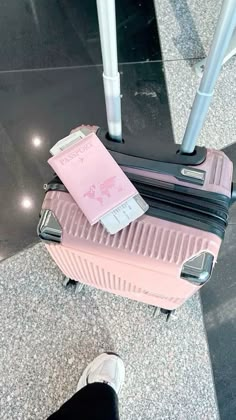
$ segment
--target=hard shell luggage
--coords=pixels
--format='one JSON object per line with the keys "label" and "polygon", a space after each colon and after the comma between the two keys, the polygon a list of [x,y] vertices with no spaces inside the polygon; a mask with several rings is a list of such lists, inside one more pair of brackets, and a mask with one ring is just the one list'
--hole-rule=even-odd
{"label": "hard shell luggage", "polygon": [[[170,311],[180,306],[210,279],[227,226],[229,208],[232,203],[232,180],[233,168],[232,163],[223,152],[194,146],[205,117],[223,56],[233,30],[236,17],[236,13],[231,1],[225,1],[222,10],[202,81],[196,96],[182,145],[163,146],[163,150],[157,150],[156,155],[149,155],[142,142],[136,141],[137,147],[133,147],[134,139],[122,141],[120,117],[119,80],[117,68],[109,70],[104,64],[104,83],[108,121],[109,133],[95,126],[91,127],[133,183],[150,207],[146,214],[115,235],[108,234],[99,222],[92,227],[57,176],[46,185],[46,193],[42,208],[38,229],[39,237],[44,241],[50,254],[65,275],[74,280],[108,291],[166,309]],[[109,20],[108,29],[112,32],[115,43],[114,26],[114,2],[101,0],[97,2],[104,63],[108,63],[107,57],[108,45],[103,33]]]}

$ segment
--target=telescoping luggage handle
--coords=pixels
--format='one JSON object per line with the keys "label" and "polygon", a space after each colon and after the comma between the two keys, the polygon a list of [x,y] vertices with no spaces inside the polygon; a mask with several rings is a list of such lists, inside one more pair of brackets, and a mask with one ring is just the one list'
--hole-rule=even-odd
{"label": "telescoping luggage handle", "polygon": [[99,27],[103,65],[103,78],[106,108],[108,127],[109,134],[112,139],[118,141],[122,141],[121,105],[120,88],[120,76],[118,70],[117,47],[116,24],[115,0],[97,0],[97,7]]}
{"label": "telescoping luggage handle", "polygon": [[[213,93],[214,87],[216,83],[226,51],[230,42],[236,23],[236,0],[224,0],[222,6],[217,25],[201,82],[195,97],[181,146],[181,152],[184,154],[192,154],[194,150],[201,129],[204,123]],[[120,90],[120,79],[118,70],[117,49],[116,29],[115,0],[97,0],[97,5],[103,64],[103,77],[108,127],[109,134],[111,138],[117,141],[122,141],[121,107]]]}
{"label": "telescoping luggage handle", "polygon": [[195,145],[201,129],[204,123],[206,116],[214,91],[214,87],[221,69],[222,64],[236,25],[236,0],[224,0],[222,6],[209,54],[207,59],[205,68],[200,85],[195,97],[190,115],[182,143],[181,148],[182,153],[190,154],[194,151]]}

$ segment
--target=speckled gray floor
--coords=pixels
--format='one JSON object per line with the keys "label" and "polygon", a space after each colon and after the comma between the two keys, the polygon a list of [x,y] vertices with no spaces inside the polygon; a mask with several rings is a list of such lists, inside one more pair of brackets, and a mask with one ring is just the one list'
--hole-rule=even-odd
{"label": "speckled gray floor", "polygon": [[[198,141],[198,145],[207,145],[207,147],[212,147],[220,149],[236,141],[236,121],[235,117],[236,101],[236,57],[233,57],[229,63],[225,64],[216,85],[215,92],[208,115]],[[183,137],[188,118],[197,87],[199,86],[199,77],[193,72],[192,67],[196,60],[191,60],[185,61],[180,59],[179,61],[164,62],[169,98],[174,134],[176,142],[181,142]]]}
{"label": "speckled gray floor", "polygon": [[220,10],[221,5],[221,1],[211,0],[154,0],[157,15],[163,56],[164,60],[170,60],[187,59],[203,57],[207,54]]}
{"label": "speckled gray floor", "polygon": [[[199,87],[200,79],[193,70],[193,66],[197,58],[206,56],[209,50],[220,10],[221,2],[214,0],[205,1],[203,0],[155,0],[163,58],[169,97],[171,114],[175,139],[178,143],[182,141],[183,136],[189,114],[196,90]],[[206,121],[198,141],[198,145],[206,145],[209,147],[222,148],[236,141],[236,121],[235,117],[236,101],[236,59],[235,57],[225,64],[216,85],[215,94],[212,101]]]}
{"label": "speckled gray floor", "polygon": [[88,287],[80,294],[72,290],[66,290],[62,285],[62,276],[46,252],[41,243],[0,264],[0,406],[1,420],[43,420],[73,394],[80,374],[88,362],[101,351],[108,350],[119,352],[124,359],[127,371],[125,384],[120,399],[121,420],[151,419],[190,420],[213,420],[218,418],[208,352],[198,296],[190,300],[178,312],[178,319],[168,324],[161,318],[152,318],[153,310],[149,306],[101,292]]}

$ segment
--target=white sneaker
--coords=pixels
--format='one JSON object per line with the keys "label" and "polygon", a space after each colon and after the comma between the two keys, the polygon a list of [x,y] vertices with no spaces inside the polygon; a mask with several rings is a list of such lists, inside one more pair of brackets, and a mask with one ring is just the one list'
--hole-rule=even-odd
{"label": "white sneaker", "polygon": [[124,364],[121,358],[117,355],[113,353],[103,353],[97,357],[87,366],[82,375],[80,379],[77,387],[77,391],[89,384],[97,382],[105,383],[111,386],[116,392],[118,394],[123,384],[125,376],[125,369]]}

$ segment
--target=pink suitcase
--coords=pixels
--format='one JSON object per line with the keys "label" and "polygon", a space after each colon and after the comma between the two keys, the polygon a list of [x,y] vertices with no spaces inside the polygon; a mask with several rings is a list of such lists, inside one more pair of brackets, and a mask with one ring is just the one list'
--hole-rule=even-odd
{"label": "pink suitcase", "polygon": [[[157,152],[150,156],[137,142],[137,147],[132,149],[128,140],[124,143],[113,142],[103,131],[94,126],[90,129],[95,131],[150,206],[149,211],[143,216],[115,235],[108,234],[100,223],[91,226],[60,180],[56,178],[46,186],[46,193],[42,208],[38,229],[38,236],[44,241],[50,254],[65,275],[69,278],[94,287],[163,308],[169,312],[180,306],[209,280],[221,246],[227,224],[229,207],[232,202],[232,180],[233,168],[232,163],[223,152],[201,148],[195,148],[195,142],[209,104],[209,96],[206,91],[202,96],[202,87],[206,81],[204,77],[196,97],[183,143],[179,152],[177,144],[172,146],[170,153]],[[112,130],[118,126],[111,123],[111,101],[106,98],[108,121]],[[206,66],[205,74],[214,82],[220,69],[217,63],[214,78]],[[207,106],[198,108],[203,100],[208,102]],[[207,61],[212,62],[211,52]],[[222,54],[221,46],[219,62]],[[113,131],[112,137],[117,139]]]}
{"label": "pink suitcase", "polygon": [[[222,235],[166,220],[146,214],[115,235],[108,234],[99,222],[92,227],[64,187],[56,182],[50,184],[43,203],[40,221],[38,228],[39,236],[46,242],[46,246],[52,257],[65,275],[70,278],[89,285],[127,297],[170,310],[175,309],[181,305],[191,296],[209,279],[219,251],[224,232],[224,227]],[[228,206],[231,195],[232,163],[222,152],[210,150],[205,163],[201,165],[202,169],[208,165],[206,185],[210,191],[219,192],[219,196],[228,198]]]}

